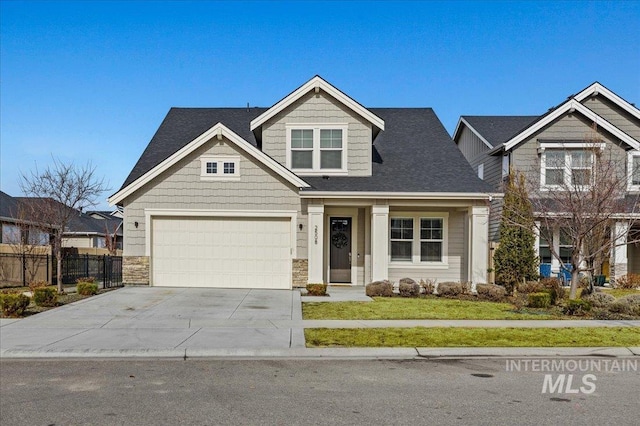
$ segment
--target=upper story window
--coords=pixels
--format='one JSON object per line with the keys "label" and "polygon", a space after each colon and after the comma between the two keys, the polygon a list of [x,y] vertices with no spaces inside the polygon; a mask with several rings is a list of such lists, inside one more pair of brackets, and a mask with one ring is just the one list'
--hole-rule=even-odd
{"label": "upper story window", "polygon": [[240,180],[240,157],[234,156],[203,156],[200,158],[201,164],[201,180]]}
{"label": "upper story window", "polygon": [[567,189],[578,190],[588,188],[592,183],[594,178],[593,174],[595,157],[594,156],[594,149],[604,149],[604,144],[592,144],[577,142],[569,143],[541,143],[540,147],[541,151],[541,168],[540,172],[541,180],[541,188],[544,190],[552,190]]}
{"label": "upper story window", "polygon": [[313,175],[343,174],[347,174],[347,151],[346,147],[347,135],[347,125],[342,124],[338,125],[287,125],[287,167],[302,174]]}
{"label": "upper story window", "polygon": [[632,151],[628,153],[628,167],[627,165],[628,173],[628,189],[634,191],[640,191],[640,151]]}

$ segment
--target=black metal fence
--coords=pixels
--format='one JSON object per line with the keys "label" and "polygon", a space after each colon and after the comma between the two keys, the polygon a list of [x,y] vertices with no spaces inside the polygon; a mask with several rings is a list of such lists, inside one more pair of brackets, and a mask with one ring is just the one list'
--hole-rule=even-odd
{"label": "black metal fence", "polygon": [[[96,281],[104,283],[104,288],[117,287],[122,286],[122,257],[118,256],[98,255],[88,255],[66,254],[62,260],[62,280],[63,284],[74,284],[78,278],[87,277],[93,277]],[[53,281],[56,281],[55,264],[54,269]]]}
{"label": "black metal fence", "polygon": [[[105,288],[122,286],[122,256],[68,254],[63,255],[62,264],[62,284],[74,284],[78,278],[87,277],[92,277]],[[32,281],[46,281],[57,284],[57,263],[55,257],[48,255],[10,254],[0,254],[0,284],[7,286],[25,286]]]}

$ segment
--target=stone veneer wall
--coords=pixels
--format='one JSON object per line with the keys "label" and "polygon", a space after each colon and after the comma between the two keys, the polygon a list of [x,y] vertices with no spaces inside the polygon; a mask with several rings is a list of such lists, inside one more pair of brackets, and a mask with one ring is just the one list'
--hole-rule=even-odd
{"label": "stone veneer wall", "polygon": [[123,283],[126,285],[149,285],[149,274],[150,270],[149,265],[149,257],[145,256],[123,256]]}
{"label": "stone veneer wall", "polygon": [[308,259],[292,259],[292,283],[293,287],[306,287],[308,280]]}

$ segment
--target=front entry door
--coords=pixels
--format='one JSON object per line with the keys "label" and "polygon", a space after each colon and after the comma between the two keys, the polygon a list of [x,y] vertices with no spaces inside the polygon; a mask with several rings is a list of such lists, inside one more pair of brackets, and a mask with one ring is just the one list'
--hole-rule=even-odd
{"label": "front entry door", "polygon": [[344,217],[330,217],[330,282],[335,283],[351,283],[351,227],[352,219]]}

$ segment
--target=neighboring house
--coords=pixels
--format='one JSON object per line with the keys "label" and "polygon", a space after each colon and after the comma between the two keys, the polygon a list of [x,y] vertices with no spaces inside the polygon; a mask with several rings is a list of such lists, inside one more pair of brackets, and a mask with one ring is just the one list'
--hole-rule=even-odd
{"label": "neighboring house", "polygon": [[[562,170],[554,166],[550,158],[562,158],[562,163],[571,164],[574,158],[590,158],[588,135],[593,132],[594,122],[597,129],[597,138],[606,144],[602,148],[610,151],[614,159],[626,168],[629,177],[628,188],[630,196],[640,191],[640,176],[632,171],[640,170],[640,110],[602,85],[596,82],[540,116],[461,116],[452,138],[478,175],[493,187],[494,191],[500,191],[505,177],[509,174],[510,167],[526,173],[533,170],[541,189],[553,190],[553,179],[572,179],[572,174],[579,173],[580,165],[574,164]],[[626,244],[622,240],[622,245],[617,247],[611,257],[614,263],[615,275],[619,276],[629,272],[640,273],[640,249],[634,244]],[[560,262],[551,256],[548,244],[552,244],[565,262],[569,260],[571,248],[561,237],[561,229],[553,229],[554,239],[548,243],[539,238],[537,245],[542,263],[550,263],[552,272],[559,272]],[[490,241],[498,241],[501,210],[501,200],[494,200],[491,206]],[[628,227],[634,217],[633,208],[629,211],[621,212],[616,227]],[[600,272],[608,274],[609,265],[605,264]]]}
{"label": "neighboring house", "polygon": [[[2,231],[0,243],[5,244],[17,244],[21,241],[36,245],[49,245],[51,229],[39,224],[37,218],[32,217],[33,212],[37,212],[41,199],[28,197],[12,197],[5,193],[0,191],[0,223],[2,227]],[[122,249],[122,218],[118,216],[119,212],[98,212],[101,214],[91,214],[74,211],[68,227],[64,232],[63,247],[72,248],[106,248],[106,236],[115,237],[116,248]]]}
{"label": "neighboring house", "polygon": [[23,244],[40,245],[49,245],[49,230],[41,226],[28,215],[27,210],[21,207],[19,199],[0,191],[0,225],[1,229],[0,238],[0,244],[19,246]]}
{"label": "neighboring house", "polygon": [[360,285],[387,278],[396,282],[404,277],[457,281],[486,282],[488,254],[488,204],[493,188],[476,177],[431,108],[366,108],[317,75],[269,108],[172,108],[119,191],[110,198],[110,203],[124,207],[124,283],[160,286],[287,288],[314,283],[334,283]]}

